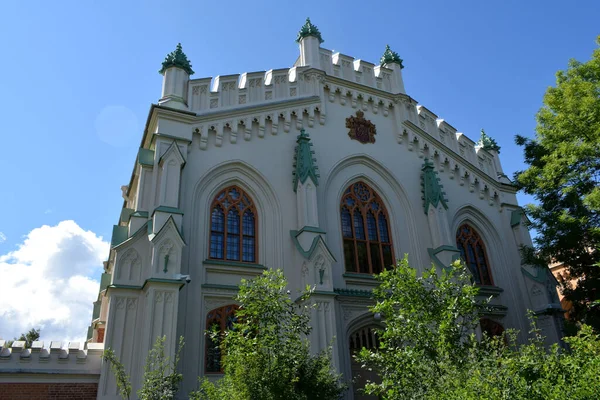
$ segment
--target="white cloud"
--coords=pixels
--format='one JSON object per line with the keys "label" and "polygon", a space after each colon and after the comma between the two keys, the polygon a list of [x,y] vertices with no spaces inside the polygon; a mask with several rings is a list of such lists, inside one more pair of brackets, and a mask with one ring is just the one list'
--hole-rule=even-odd
{"label": "white cloud", "polygon": [[32,328],[41,328],[41,340],[84,341],[91,318],[92,304],[98,297],[99,281],[92,279],[102,272],[102,261],[106,259],[110,245],[91,231],[85,231],[73,221],[63,221],[55,226],[44,226],[31,230],[17,250],[0,256],[0,338],[11,339]]}
{"label": "white cloud", "polygon": [[0,232],[0,243],[1,243],[5,242],[7,238],[6,239],[6,235],[2,232]]}

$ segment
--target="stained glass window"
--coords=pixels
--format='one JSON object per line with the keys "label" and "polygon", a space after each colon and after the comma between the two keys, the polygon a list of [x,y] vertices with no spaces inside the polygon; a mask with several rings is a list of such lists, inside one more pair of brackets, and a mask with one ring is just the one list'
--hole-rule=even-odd
{"label": "stained glass window", "polygon": [[[205,357],[205,373],[222,373],[221,355],[222,353],[221,342],[221,338],[227,330],[231,330],[236,320],[237,305],[228,305],[212,310],[207,314],[206,323],[206,328],[207,332],[206,336]],[[214,331],[219,334],[214,338],[209,334]]]}
{"label": "stained glass window", "polygon": [[210,258],[255,263],[257,258],[256,224],[256,210],[250,197],[240,187],[232,186],[221,191],[215,198],[212,205],[211,218],[210,247]]}
{"label": "stained glass window", "polygon": [[479,234],[474,228],[467,224],[463,224],[457,231],[456,236],[456,243],[463,260],[472,273],[476,283],[480,285],[493,285],[493,280],[491,274],[484,244]]}
{"label": "stained glass window", "polygon": [[366,273],[371,274],[380,272],[394,263],[394,259],[389,231],[387,212],[385,206],[376,192],[363,182],[356,182],[345,191],[341,201],[341,218],[345,266],[346,272]]}

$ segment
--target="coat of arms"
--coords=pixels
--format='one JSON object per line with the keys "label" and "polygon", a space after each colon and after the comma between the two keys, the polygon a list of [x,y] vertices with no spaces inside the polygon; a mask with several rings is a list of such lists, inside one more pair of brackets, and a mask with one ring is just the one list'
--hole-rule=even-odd
{"label": "coat of arms", "polygon": [[356,112],[356,116],[353,116],[346,118],[346,127],[349,128],[348,136],[352,139],[356,140],[364,144],[369,143],[375,143],[376,126],[370,121],[364,118],[364,113],[360,110]]}

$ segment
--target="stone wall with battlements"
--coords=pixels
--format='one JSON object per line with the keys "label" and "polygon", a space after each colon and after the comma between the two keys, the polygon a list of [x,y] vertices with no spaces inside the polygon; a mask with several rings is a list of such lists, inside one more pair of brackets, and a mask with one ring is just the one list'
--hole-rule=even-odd
{"label": "stone wall with battlements", "polygon": [[95,399],[100,375],[102,361],[101,357],[104,347],[102,343],[86,343],[72,342],[66,343],[53,341],[45,345],[43,341],[33,342],[31,348],[25,348],[25,341],[15,341],[9,346],[7,341],[0,339],[0,399],[87,399]]}

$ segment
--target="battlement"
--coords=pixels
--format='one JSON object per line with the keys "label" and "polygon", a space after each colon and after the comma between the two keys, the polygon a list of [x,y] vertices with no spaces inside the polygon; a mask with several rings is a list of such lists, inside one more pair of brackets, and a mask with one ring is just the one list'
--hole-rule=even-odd
{"label": "battlement", "polygon": [[102,362],[101,358],[104,348],[104,343],[88,343],[51,341],[45,348],[43,340],[34,342],[30,348],[25,348],[25,341],[14,341],[8,348],[6,340],[0,340],[0,373],[45,373],[99,375]]}

